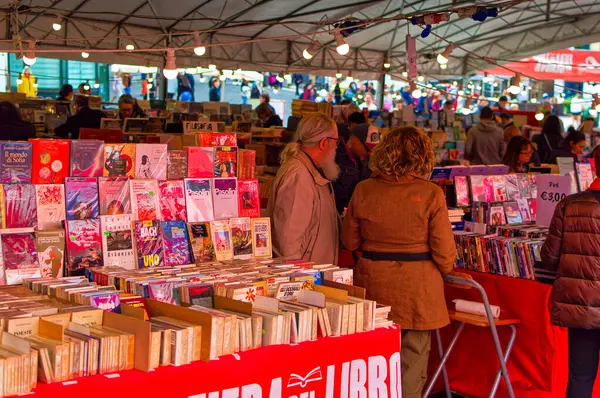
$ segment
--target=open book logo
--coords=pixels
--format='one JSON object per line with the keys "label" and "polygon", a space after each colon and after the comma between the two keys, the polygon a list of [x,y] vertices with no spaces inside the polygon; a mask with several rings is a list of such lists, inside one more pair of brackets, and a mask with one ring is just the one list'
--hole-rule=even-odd
{"label": "open book logo", "polygon": [[318,367],[309,372],[304,378],[299,375],[295,374],[291,374],[288,382],[287,387],[299,386],[303,388],[309,383],[315,381],[319,381],[323,379],[321,369],[322,368]]}

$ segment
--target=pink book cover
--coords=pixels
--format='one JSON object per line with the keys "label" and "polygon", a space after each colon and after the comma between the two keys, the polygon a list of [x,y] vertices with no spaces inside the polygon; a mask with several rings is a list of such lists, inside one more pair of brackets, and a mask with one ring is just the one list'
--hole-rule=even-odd
{"label": "pink book cover", "polygon": [[162,218],[161,219],[166,221],[173,220],[187,221],[184,181],[178,180],[168,180],[166,181],[159,181],[160,205]]}
{"label": "pink book cover", "polygon": [[168,159],[167,144],[136,144],[136,156],[135,175],[137,179],[146,179],[167,180],[167,165]]}
{"label": "pink book cover", "polygon": [[531,213],[527,199],[517,199],[516,201],[518,205],[520,213],[521,213],[522,219],[524,223],[528,223],[532,221]]}
{"label": "pink book cover", "polygon": [[86,268],[90,267],[103,266],[102,240],[100,233],[100,223],[99,219],[89,219],[85,220],[66,220],[66,229],[67,237],[66,241],[67,257],[67,275],[71,276],[74,275],[79,276],[84,274]]}
{"label": "pink book cover", "polygon": [[158,184],[156,180],[130,180],[131,200],[131,205],[133,217],[134,220],[160,220],[160,213]]}
{"label": "pink book cover", "polygon": [[191,179],[189,178],[184,180],[185,182],[186,202],[188,222],[199,222],[214,221],[213,202],[211,192],[211,179]]}
{"label": "pink book cover", "polygon": [[210,147],[188,147],[188,178],[212,178],[214,175],[214,148]]}
{"label": "pink book cover", "polygon": [[234,217],[238,217],[238,203],[237,182],[237,178],[213,178],[213,204],[215,220],[227,220]]}
{"label": "pink book cover", "polygon": [[484,202],[486,201],[484,185],[483,180],[483,176],[470,176],[472,198],[473,202]]}
{"label": "pink book cover", "polygon": [[[467,177],[463,176],[455,176],[455,188],[456,192],[457,206],[469,206],[469,193],[468,188]],[[260,216],[255,217],[261,217]]]}
{"label": "pink book cover", "polygon": [[238,217],[244,217],[256,218],[260,217],[259,183],[257,179],[253,179],[249,180],[238,180]]}
{"label": "pink book cover", "polygon": [[75,177],[100,177],[103,173],[104,151],[104,142],[99,140],[72,140],[71,143],[70,176]]}
{"label": "pink book cover", "polygon": [[493,193],[494,197],[493,201],[498,202],[503,202],[508,200],[507,195],[505,180],[504,176],[500,175],[492,176],[486,178],[492,179]]}
{"label": "pink book cover", "polygon": [[36,200],[37,206],[38,230],[58,229],[62,228],[62,222],[66,217],[64,184],[49,184],[47,185],[36,185]]}
{"label": "pink book cover", "polygon": [[532,221],[536,221],[537,207],[537,199],[527,199],[528,204],[529,206],[531,218]]}
{"label": "pink book cover", "polygon": [[510,174],[512,175],[507,175],[505,176],[506,188],[508,200],[516,200],[521,198],[519,187],[518,175],[516,174]]}
{"label": "pink book cover", "polygon": [[126,177],[100,177],[99,180],[100,202],[100,215],[112,215],[131,214],[131,206],[129,182],[130,180]]}
{"label": "pink book cover", "polygon": [[493,202],[495,197],[494,195],[493,178],[488,177],[484,177],[483,180],[484,189],[485,201],[488,202]]}
{"label": "pink book cover", "polygon": [[37,223],[36,192],[35,186],[31,184],[4,184],[6,228],[37,228]]}
{"label": "pink book cover", "polygon": [[150,299],[166,303],[175,305],[176,303],[174,292],[177,282],[157,282],[148,284],[149,296]]}
{"label": "pink book cover", "polygon": [[35,238],[33,232],[27,233],[10,233],[1,235],[2,247],[2,253],[4,258],[4,262],[6,279],[6,284],[10,285],[19,284],[26,278],[42,277],[38,261],[37,252],[35,244]]}

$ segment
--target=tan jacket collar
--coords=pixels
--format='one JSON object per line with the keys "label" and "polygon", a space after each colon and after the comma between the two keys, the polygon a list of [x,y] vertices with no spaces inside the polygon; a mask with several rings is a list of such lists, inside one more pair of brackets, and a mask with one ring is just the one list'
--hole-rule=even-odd
{"label": "tan jacket collar", "polygon": [[306,167],[313,178],[316,184],[324,186],[330,184],[330,181],[323,177],[319,171],[315,167],[313,161],[309,158],[307,154],[300,150],[298,154],[294,157],[297,159]]}

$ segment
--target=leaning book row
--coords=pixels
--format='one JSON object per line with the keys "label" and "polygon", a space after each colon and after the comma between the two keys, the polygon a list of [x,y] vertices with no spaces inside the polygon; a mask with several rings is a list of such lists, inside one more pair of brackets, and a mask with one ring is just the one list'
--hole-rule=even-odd
{"label": "leaning book row", "polygon": [[537,196],[537,183],[534,175],[520,174],[512,174],[508,175],[476,176],[459,176],[455,177],[455,183],[457,206],[468,206],[472,202],[497,202],[514,201],[520,199],[535,199]]}
{"label": "leaning book row", "polygon": [[514,201],[500,202],[473,202],[472,206],[471,217],[471,221],[481,224],[486,224],[490,226],[507,225],[516,225],[530,223],[536,221],[537,204],[536,199],[518,199]]}

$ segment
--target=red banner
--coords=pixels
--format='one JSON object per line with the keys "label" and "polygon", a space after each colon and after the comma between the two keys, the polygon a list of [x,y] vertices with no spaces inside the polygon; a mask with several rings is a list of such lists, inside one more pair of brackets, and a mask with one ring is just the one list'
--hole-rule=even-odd
{"label": "red banner", "polygon": [[71,382],[40,385],[35,389],[35,396],[41,398],[50,397],[73,398],[77,397],[96,398],[166,397],[173,398],[363,398],[372,397],[401,398],[400,361],[400,332],[398,328],[393,327],[341,337],[332,337],[299,344],[272,346],[233,355],[225,356],[208,363],[198,362],[179,367],[161,367],[149,373],[131,371],[81,378]]}
{"label": "red banner", "polygon": [[[555,80],[559,79],[571,82],[600,82],[600,52],[580,50],[559,50],[543,54],[526,58],[516,62],[511,62],[504,65],[506,67],[525,76],[531,77],[537,80]],[[515,74],[501,67],[496,67],[479,72],[500,76],[512,76]]]}

